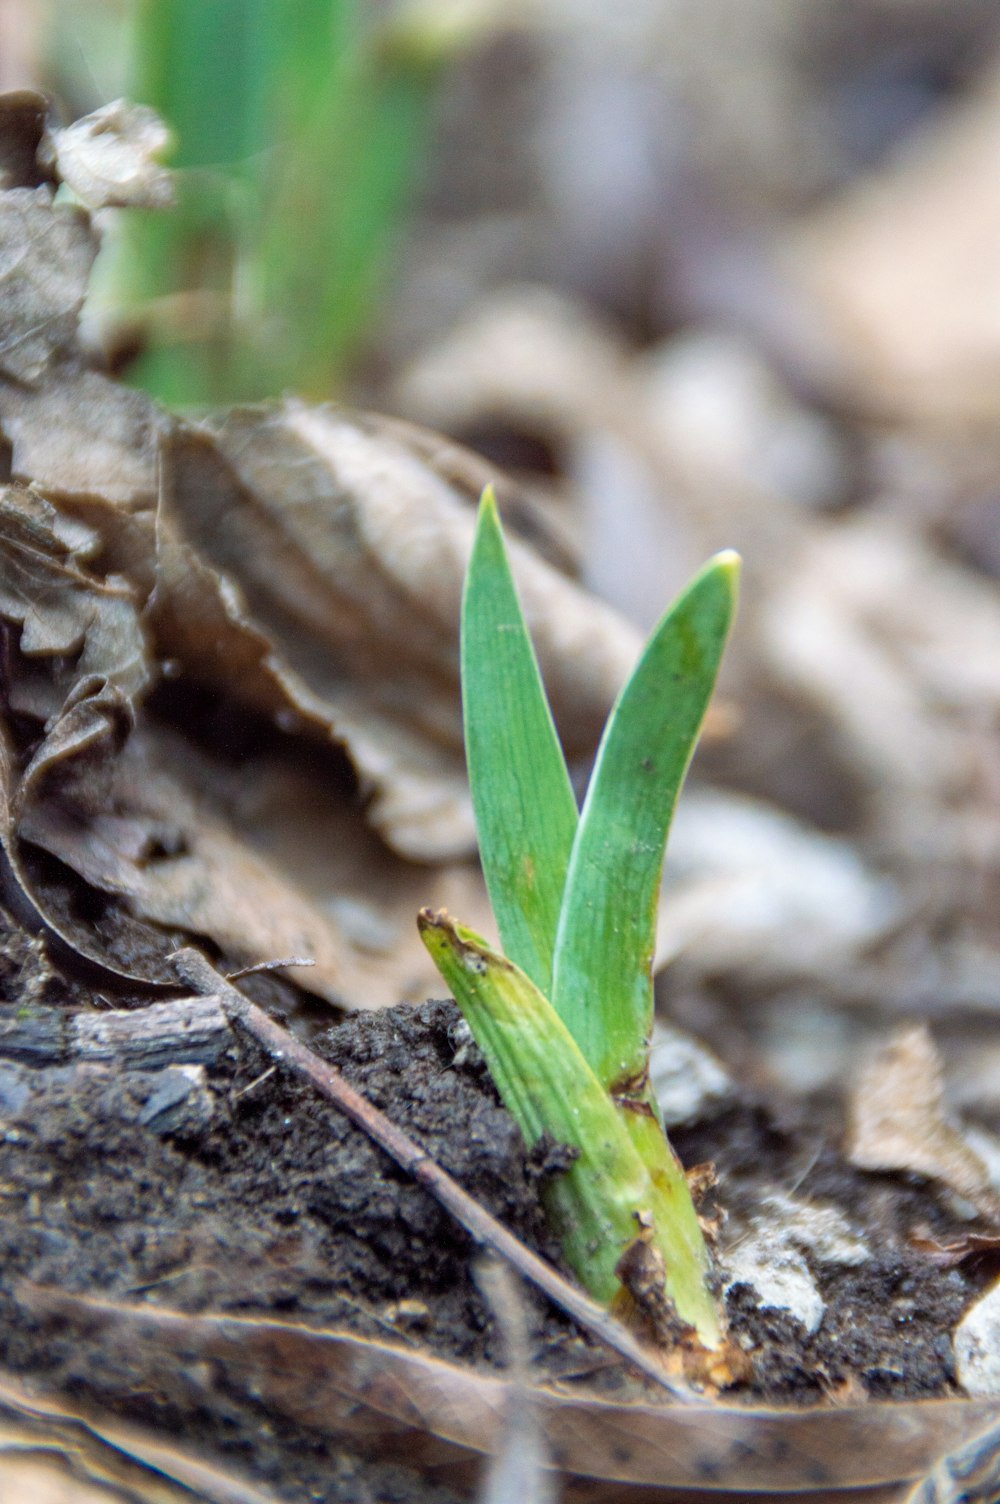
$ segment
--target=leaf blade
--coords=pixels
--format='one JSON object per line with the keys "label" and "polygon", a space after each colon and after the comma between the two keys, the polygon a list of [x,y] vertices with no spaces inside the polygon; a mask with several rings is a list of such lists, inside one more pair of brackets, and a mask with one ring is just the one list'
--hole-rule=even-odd
{"label": "leaf blade", "polygon": [[603,1085],[613,1092],[648,1097],[644,1088],[653,1008],[652,968],[658,899],[666,841],[674,810],[714,686],[736,604],[739,557],[727,551],[711,560],[661,619],[609,717],[582,812],[568,868],[556,944],[551,1001]]}
{"label": "leaf blade", "polygon": [[716,1346],[722,1333],[707,1282],[709,1260],[682,1169],[654,1119],[647,1114],[628,1114],[612,1102],[548,1000],[521,970],[445,914],[423,910],[418,919],[421,935],[484,1054],[496,1087],[531,1148],[544,1134],[579,1151],[569,1169],[549,1180],[542,1193],[550,1221],[577,1276],[595,1297],[609,1303],[623,1291],[617,1267],[624,1252],[642,1236],[652,1236],[663,1255],[665,1289],[682,1319],[694,1326],[706,1346]]}
{"label": "leaf blade", "polygon": [[567,769],[512,576],[492,488],[483,494],[463,599],[461,670],[467,763],[485,880],[505,952],[545,994],[551,986],[552,960],[567,868],[579,819]]}

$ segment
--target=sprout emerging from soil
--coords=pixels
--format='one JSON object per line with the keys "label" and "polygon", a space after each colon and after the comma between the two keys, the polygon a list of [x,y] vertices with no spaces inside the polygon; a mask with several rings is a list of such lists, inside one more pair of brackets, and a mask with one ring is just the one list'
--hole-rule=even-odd
{"label": "sprout emerging from soil", "polygon": [[547,1135],[576,1152],[570,1167],[550,1180],[544,1193],[548,1212],[572,1268],[596,1299],[640,1312],[662,1330],[674,1313],[708,1349],[722,1343],[721,1320],[709,1286],[710,1259],[683,1170],[666,1139],[647,1072],[653,1012],[652,964],[658,899],[668,827],[713,689],[736,603],[739,561],[733,552],[715,555],[662,618],[609,716],[582,811],[577,806],[509,566],[494,498],[488,489],[482,500],[462,611],[462,679],[467,760],[484,872],[505,955],[443,913],[421,912],[421,935],[481,1048],[501,1096],[531,1147]]}

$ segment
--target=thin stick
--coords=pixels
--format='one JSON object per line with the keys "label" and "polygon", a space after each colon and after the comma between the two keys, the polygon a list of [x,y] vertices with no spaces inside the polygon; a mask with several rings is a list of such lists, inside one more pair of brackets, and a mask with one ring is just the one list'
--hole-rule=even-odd
{"label": "thin stick", "polygon": [[219,974],[199,951],[187,947],[171,957],[180,977],[202,995],[217,995],[227,1013],[252,1035],[275,1061],[286,1063],[335,1105],[438,1201],[465,1229],[475,1241],[507,1260],[517,1271],[585,1329],[678,1399],[691,1400],[697,1397],[684,1384],[669,1374],[659,1359],[606,1310],[562,1277],[548,1262],[529,1249],[486,1210],[408,1136],[343,1079],[340,1072],[285,1029]]}

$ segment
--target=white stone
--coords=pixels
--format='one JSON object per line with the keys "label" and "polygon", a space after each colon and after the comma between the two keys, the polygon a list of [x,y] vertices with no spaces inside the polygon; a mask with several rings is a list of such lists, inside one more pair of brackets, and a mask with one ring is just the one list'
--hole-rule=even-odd
{"label": "white stone", "polygon": [[868,1245],[851,1227],[845,1215],[835,1206],[802,1201],[782,1194],[775,1194],[763,1198],[764,1216],[755,1220],[758,1227],[767,1227],[772,1244],[775,1238],[811,1255],[819,1264],[855,1267],[872,1257]]}
{"label": "white stone", "polygon": [[721,1063],[709,1048],[681,1029],[658,1020],[654,1024],[650,1054],[650,1078],[666,1127],[670,1128],[709,1117],[720,1110],[733,1095],[734,1089],[732,1080]]}
{"label": "white stone", "polygon": [[971,1397],[987,1397],[1000,1395],[1000,1281],[997,1281],[967,1312],[955,1330],[953,1341],[957,1376],[960,1384]]}
{"label": "white stone", "polygon": [[726,1288],[739,1284],[750,1285],[763,1308],[783,1311],[798,1319],[809,1335],[818,1329],[825,1310],[825,1303],[801,1253],[791,1246],[772,1243],[763,1235],[745,1239],[728,1252],[723,1262]]}
{"label": "white stone", "polygon": [[823,1265],[855,1266],[871,1257],[869,1248],[835,1206],[805,1202],[778,1192],[762,1199],[762,1214],[752,1220],[748,1234],[737,1240],[721,1259],[727,1289],[736,1284],[749,1284],[763,1308],[785,1311],[800,1321],[809,1335],[818,1329],[826,1307],[807,1260]]}

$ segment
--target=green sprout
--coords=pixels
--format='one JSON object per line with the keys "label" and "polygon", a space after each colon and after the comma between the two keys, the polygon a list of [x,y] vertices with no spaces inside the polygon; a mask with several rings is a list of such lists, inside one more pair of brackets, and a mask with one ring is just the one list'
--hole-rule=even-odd
{"label": "green sprout", "polygon": [[732,551],[715,555],[660,620],[608,718],[583,808],[579,811],[512,577],[493,494],[483,496],[463,600],[461,662],[467,761],[485,879],[506,956],[441,912],[421,911],[421,936],[482,1050],[497,1088],[530,1147],[549,1139],[570,1147],[575,1156],[566,1171],[550,1177],[542,1194],[567,1259],[590,1294],[612,1306],[671,1309],[707,1349],[723,1342],[722,1324],[710,1286],[710,1258],[684,1172],[667,1140],[648,1074],[654,1008],[652,966],[665,845],[672,815],[711,696],[736,603],[740,559]]}

